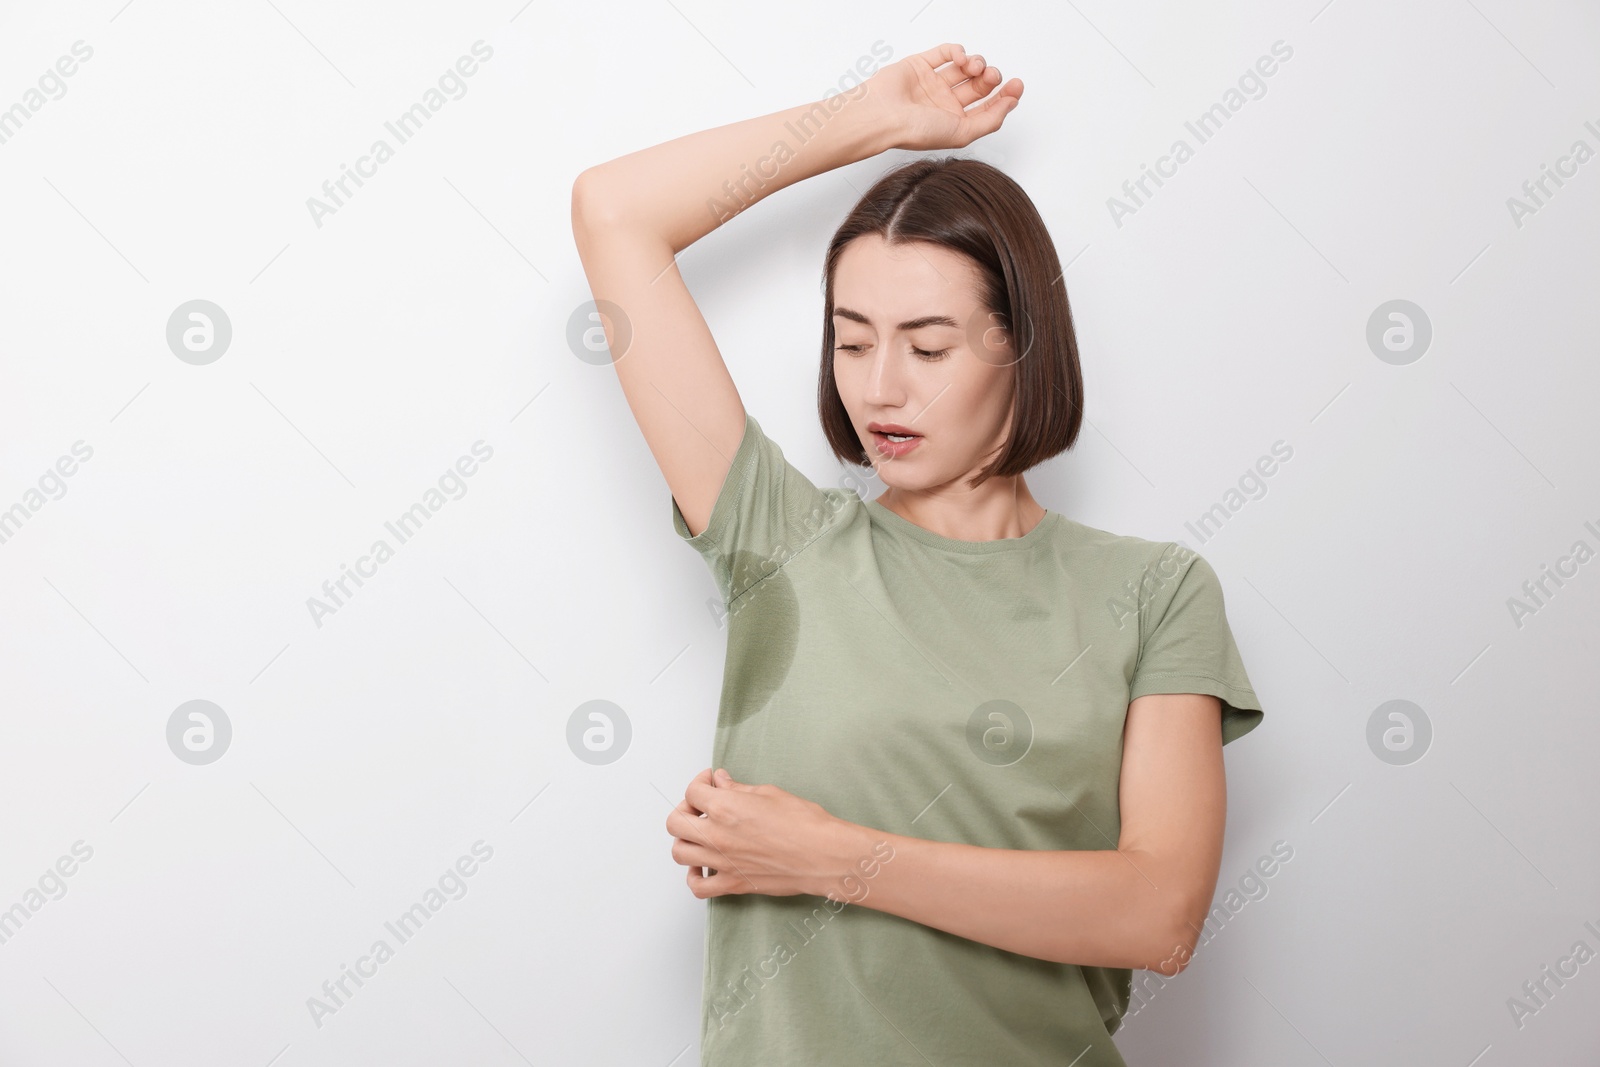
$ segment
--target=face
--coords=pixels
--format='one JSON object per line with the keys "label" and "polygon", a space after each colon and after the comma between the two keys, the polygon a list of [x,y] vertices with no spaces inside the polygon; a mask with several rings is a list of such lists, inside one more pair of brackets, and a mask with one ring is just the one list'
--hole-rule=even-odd
{"label": "face", "polygon": [[[840,257],[834,277],[834,377],[841,399],[868,457],[886,484],[901,490],[933,490],[968,477],[993,460],[1006,441],[1011,422],[1013,361],[1010,336],[978,301],[980,271],[966,256],[923,241],[891,246],[876,234],[852,240]],[[875,424],[888,424],[918,435],[900,444],[875,431]]]}

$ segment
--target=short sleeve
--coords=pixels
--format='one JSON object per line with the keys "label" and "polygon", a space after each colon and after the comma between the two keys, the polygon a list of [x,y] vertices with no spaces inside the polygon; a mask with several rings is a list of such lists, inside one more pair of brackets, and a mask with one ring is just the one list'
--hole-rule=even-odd
{"label": "short sleeve", "polygon": [[826,529],[841,508],[846,490],[829,491],[820,489],[786,459],[778,445],[766,436],[757,420],[747,413],[744,433],[713,508],[707,527],[697,535],[692,535],[674,497],[671,502],[673,526],[678,535],[705,559],[728,605],[789,561]]}
{"label": "short sleeve", "polygon": [[1246,734],[1261,722],[1264,714],[1247,674],[1226,617],[1223,591],[1216,572],[1204,558],[1177,543],[1170,543],[1146,572],[1144,589],[1147,599],[1140,612],[1140,649],[1130,685],[1129,699],[1156,693],[1198,693],[1216,696],[1222,701],[1222,739],[1223,745]]}

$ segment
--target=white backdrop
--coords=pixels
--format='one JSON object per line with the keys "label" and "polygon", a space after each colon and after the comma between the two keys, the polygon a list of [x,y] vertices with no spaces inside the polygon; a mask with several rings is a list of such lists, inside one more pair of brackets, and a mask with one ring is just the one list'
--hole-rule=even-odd
{"label": "white backdrop", "polygon": [[[1040,502],[1092,526],[1195,547],[1215,566],[1266,721],[1226,751],[1231,799],[1216,919],[1192,967],[1140,1001],[1116,1040],[1131,1064],[1575,1064],[1600,1058],[1600,854],[1595,850],[1600,509],[1595,293],[1600,283],[1600,15],[1593,5],[1486,1],[1028,5],[807,3],[778,10],[737,3],[338,5],[97,2],[0,6],[0,309],[0,700],[0,1064],[695,1064],[705,911],[670,858],[664,817],[710,756],[724,644],[704,563],[672,533],[669,495],[605,362],[570,339],[590,297],[569,232],[570,182],[583,167],[678,135],[818,99],[853,68],[957,40],[1027,86],[1004,130],[966,150],[1016,176],[1047,218],[1067,271],[1087,383],[1080,445],[1029,476]],[[834,226],[898,151],[781,191],[683,253],[681,263],[751,412],[813,481],[838,483],[815,416],[822,250]],[[590,700],[620,708],[606,763],[571,738]],[[381,940],[394,950],[357,983],[343,976]]]}

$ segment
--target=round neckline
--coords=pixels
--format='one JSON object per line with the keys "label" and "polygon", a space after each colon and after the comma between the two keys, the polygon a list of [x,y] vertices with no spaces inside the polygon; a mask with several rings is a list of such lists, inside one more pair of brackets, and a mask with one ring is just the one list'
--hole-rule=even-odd
{"label": "round neckline", "polygon": [[977,541],[968,541],[945,537],[912,522],[873,499],[868,502],[868,513],[886,528],[932,547],[968,554],[984,554],[1023,550],[1046,538],[1047,528],[1055,524],[1058,514],[1049,508],[1031,530],[1019,537]]}

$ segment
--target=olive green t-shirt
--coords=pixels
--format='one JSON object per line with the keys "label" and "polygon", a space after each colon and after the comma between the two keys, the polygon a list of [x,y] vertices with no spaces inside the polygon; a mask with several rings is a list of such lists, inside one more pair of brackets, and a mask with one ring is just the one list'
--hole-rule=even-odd
{"label": "olive green t-shirt", "polygon": [[[797,470],[748,414],[746,428],[705,530],[692,538],[674,499],[671,512],[676,533],[705,558],[722,595],[728,647],[711,763],[747,783],[772,783],[850,822],[915,838],[1007,849],[1114,850],[1120,833],[1118,790],[1125,716],[1131,699],[1150,693],[1202,693],[1221,698],[1223,744],[1247,733],[1264,717],[1228,626],[1219,579],[1206,560],[1178,544],[1110,534],[1051,511],[1022,537],[970,543],[939,536],[845,487],[820,488]],[[892,857],[863,855],[858,877],[828,896],[739,894],[708,898],[701,1036],[703,1067],[796,1067],[1036,1064],[1125,1067],[1111,1039],[1129,1005],[1131,970],[1057,963],[1000,949],[865,906],[854,906]]]}

